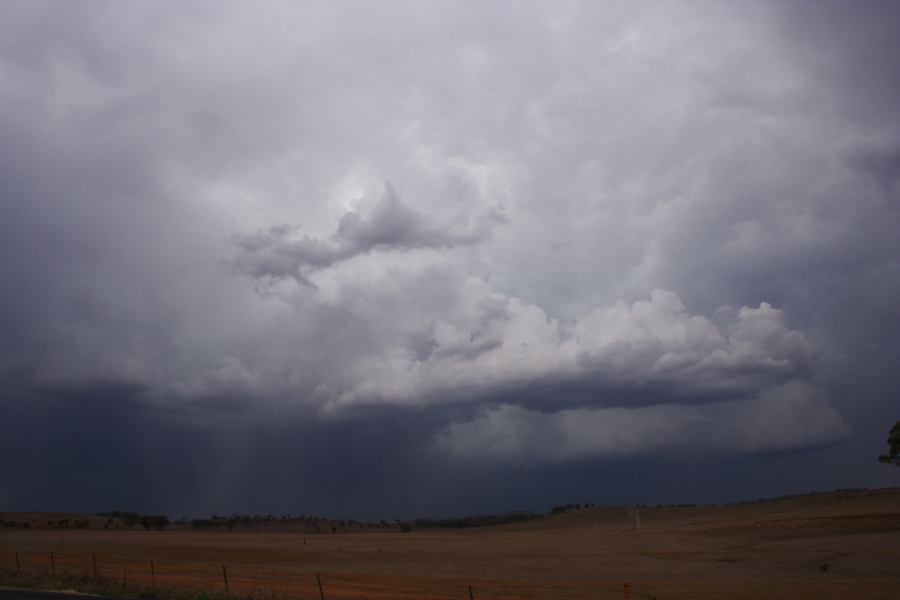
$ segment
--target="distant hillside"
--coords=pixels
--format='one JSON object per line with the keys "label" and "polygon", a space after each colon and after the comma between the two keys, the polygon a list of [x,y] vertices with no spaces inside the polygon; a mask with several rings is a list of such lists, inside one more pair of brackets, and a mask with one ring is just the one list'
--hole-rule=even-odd
{"label": "distant hillside", "polygon": [[[673,528],[710,532],[738,529],[805,529],[814,528],[829,530],[844,528],[882,530],[900,530],[900,487],[875,490],[846,490],[816,493],[725,505],[694,506],[690,505],[640,506],[640,523],[643,530],[662,530]],[[633,507],[615,506],[599,506],[561,512],[539,520],[504,526],[521,530],[547,530],[585,528],[596,528],[606,530],[629,530],[633,525]]]}
{"label": "distant hillside", "polygon": [[[511,511],[503,513],[453,518],[422,518],[411,521],[360,521],[352,519],[337,519],[298,515],[233,515],[173,521],[162,515],[143,515],[122,511],[111,511],[95,514],[44,512],[0,512],[0,529],[61,529],[126,530],[161,529],[175,530],[254,531],[277,533],[325,534],[376,531],[410,531],[414,529],[457,529],[501,526],[505,528],[528,529],[546,529],[599,526],[604,527],[627,527],[631,524],[635,507],[619,506],[602,506],[587,503],[555,506],[548,515],[524,511]],[[805,519],[830,518],[840,515],[849,518],[860,518],[864,515],[884,515],[879,519],[858,520],[857,524],[880,522],[891,529],[900,512],[900,487],[879,490],[849,489],[737,502],[726,505],[697,506],[688,504],[640,506],[641,525],[652,527],[668,521],[681,522],[696,520],[708,524],[735,520],[791,518],[802,513]]]}

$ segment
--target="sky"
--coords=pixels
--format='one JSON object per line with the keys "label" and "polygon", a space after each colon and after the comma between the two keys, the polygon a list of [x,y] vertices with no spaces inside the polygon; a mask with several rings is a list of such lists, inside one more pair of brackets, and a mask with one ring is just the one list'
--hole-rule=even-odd
{"label": "sky", "polygon": [[132,510],[191,516],[240,512],[388,519],[545,509],[563,503],[713,503],[840,488],[900,485],[899,471],[876,461],[900,412],[900,71],[900,3],[888,1],[655,1],[189,2],[1,0],[0,5],[0,451],[0,510]]}

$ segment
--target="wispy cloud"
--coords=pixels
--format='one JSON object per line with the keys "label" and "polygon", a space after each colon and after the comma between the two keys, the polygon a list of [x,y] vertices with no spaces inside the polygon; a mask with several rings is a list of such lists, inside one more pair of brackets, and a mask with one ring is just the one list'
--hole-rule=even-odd
{"label": "wispy cloud", "polygon": [[503,214],[497,210],[490,210],[461,224],[435,222],[400,200],[391,184],[386,184],[385,194],[368,215],[362,216],[355,212],[347,212],[341,217],[333,234],[327,239],[320,239],[306,235],[299,235],[299,226],[277,225],[250,235],[237,235],[234,242],[240,251],[234,262],[238,269],[254,278],[291,279],[309,285],[309,274],[361,255],[376,251],[389,251],[400,252],[424,248],[443,249],[475,244],[487,240],[493,227],[504,222]]}

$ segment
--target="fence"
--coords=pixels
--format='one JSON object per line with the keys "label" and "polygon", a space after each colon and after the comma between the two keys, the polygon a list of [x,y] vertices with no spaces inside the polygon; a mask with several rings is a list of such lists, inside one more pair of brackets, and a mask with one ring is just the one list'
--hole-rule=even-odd
{"label": "fence", "polygon": [[361,600],[414,599],[453,600],[600,599],[627,598],[655,600],[652,588],[639,589],[632,583],[617,581],[583,581],[577,582],[549,581],[526,584],[501,580],[477,580],[462,585],[459,579],[306,571],[295,565],[217,564],[180,560],[159,561],[154,559],[102,554],[45,552],[14,552],[5,553],[9,560],[0,561],[0,574],[9,575],[7,579],[66,584],[130,596],[142,594],[146,597],[156,597],[152,590],[173,590],[258,600]]}

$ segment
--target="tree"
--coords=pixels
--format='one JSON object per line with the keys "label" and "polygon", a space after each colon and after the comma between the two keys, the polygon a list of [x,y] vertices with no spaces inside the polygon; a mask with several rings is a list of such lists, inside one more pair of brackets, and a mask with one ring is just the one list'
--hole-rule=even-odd
{"label": "tree", "polygon": [[892,464],[900,467],[900,421],[898,421],[890,431],[888,440],[889,449],[888,453],[879,456],[879,461],[886,464]]}
{"label": "tree", "polygon": [[164,515],[142,515],[139,520],[142,526],[147,530],[153,529],[158,530],[164,529],[169,523],[168,517]]}

